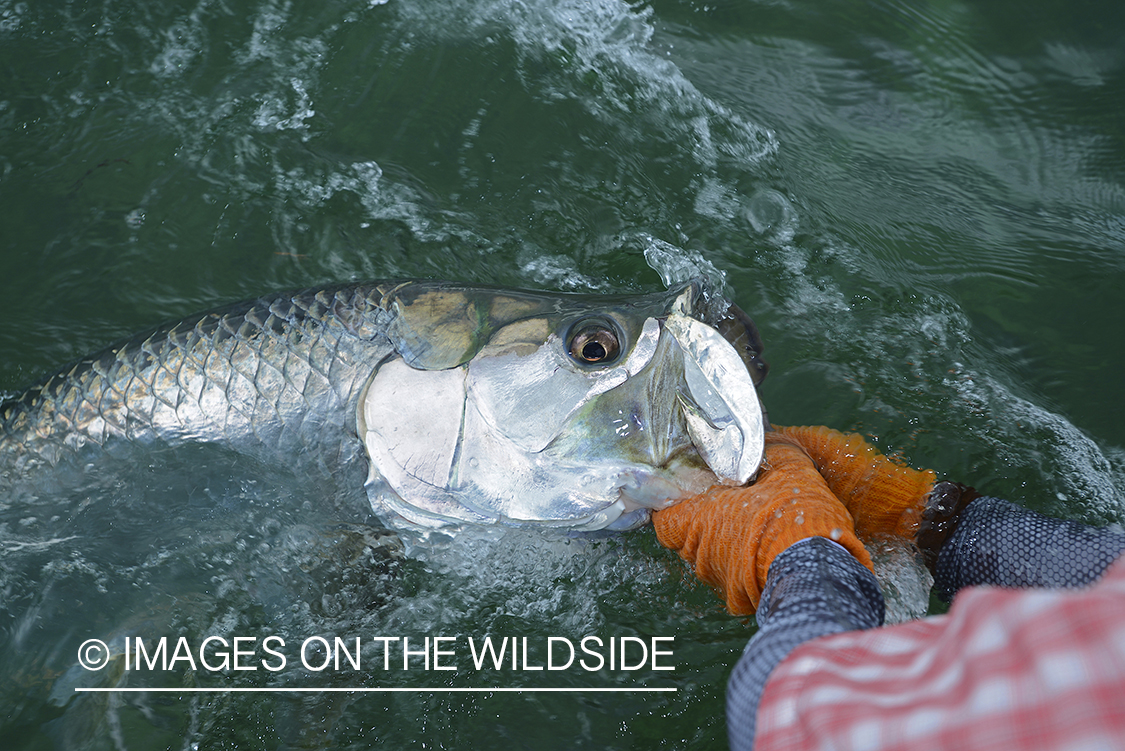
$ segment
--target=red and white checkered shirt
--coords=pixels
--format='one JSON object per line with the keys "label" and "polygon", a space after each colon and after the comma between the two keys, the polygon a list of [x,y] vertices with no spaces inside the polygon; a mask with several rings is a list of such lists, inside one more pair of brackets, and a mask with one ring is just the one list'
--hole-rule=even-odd
{"label": "red and white checkered shirt", "polygon": [[959,592],[947,614],[895,626],[836,634],[802,644],[780,663],[767,682],[757,713],[756,751],[791,749],[891,750],[954,749],[958,751],[1042,749],[1125,749],[1125,561],[1122,557],[1094,585],[1083,589],[1006,589],[976,586]]}

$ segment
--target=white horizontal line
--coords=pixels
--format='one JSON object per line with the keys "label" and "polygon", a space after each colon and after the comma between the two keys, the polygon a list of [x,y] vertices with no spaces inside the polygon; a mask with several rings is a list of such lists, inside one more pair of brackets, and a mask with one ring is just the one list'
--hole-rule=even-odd
{"label": "white horizontal line", "polygon": [[675,692],[679,689],[673,687],[653,688],[648,687],[634,688],[567,688],[553,687],[543,688],[449,687],[413,688],[401,687],[334,687],[312,688],[288,687],[232,687],[228,688],[218,687],[209,688],[141,687],[76,687],[74,692],[107,693],[117,692],[124,693],[145,693],[150,692],[173,693],[252,693],[338,692],[405,693],[624,693],[651,692]]}

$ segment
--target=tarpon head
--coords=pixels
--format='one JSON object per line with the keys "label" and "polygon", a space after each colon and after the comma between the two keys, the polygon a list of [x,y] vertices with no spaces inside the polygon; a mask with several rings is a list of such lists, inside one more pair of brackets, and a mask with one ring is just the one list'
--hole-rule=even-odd
{"label": "tarpon head", "polygon": [[754,476],[762,457],[764,417],[754,386],[766,374],[755,329],[742,311],[710,296],[703,281],[695,281],[663,293],[626,296],[589,296],[505,291],[427,283],[403,284],[382,303],[393,318],[388,333],[399,355],[381,364],[360,399],[357,424],[371,463],[367,490],[374,506],[426,528],[461,523],[542,524],[581,530],[626,529],[646,521],[649,509],[662,508],[717,483],[744,484]]}

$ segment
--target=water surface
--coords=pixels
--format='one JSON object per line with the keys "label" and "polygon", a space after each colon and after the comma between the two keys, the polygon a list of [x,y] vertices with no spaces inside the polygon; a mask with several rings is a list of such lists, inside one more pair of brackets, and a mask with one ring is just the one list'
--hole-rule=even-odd
{"label": "water surface", "polygon": [[[651,291],[686,273],[712,274],[760,325],[773,369],[761,392],[774,421],[860,431],[905,460],[1048,513],[1100,523],[1125,521],[1125,443],[1120,376],[1125,359],[1125,61],[1125,12],[1119,4],[922,2],[682,2],[418,0],[34,3],[0,0],[0,391],[8,395],[66,363],[145,327],[266,291],[369,278],[432,277],[556,290]],[[461,538],[438,550],[400,552],[300,478],[263,474],[216,450],[138,456],[114,468],[77,469],[72,481],[39,498],[0,498],[2,715],[5,748],[205,748],[350,747],[723,748],[722,685],[753,625],[731,617],[647,531],[583,542],[510,531]],[[677,687],[675,694],[272,694],[73,696],[72,688],[113,678],[71,669],[82,640],[131,636],[363,636],[673,636],[676,671],[382,671],[374,651],[363,671],[128,674],[125,685],[466,686]],[[915,569],[902,561],[883,563],[884,584],[904,590],[902,610],[916,605]]]}

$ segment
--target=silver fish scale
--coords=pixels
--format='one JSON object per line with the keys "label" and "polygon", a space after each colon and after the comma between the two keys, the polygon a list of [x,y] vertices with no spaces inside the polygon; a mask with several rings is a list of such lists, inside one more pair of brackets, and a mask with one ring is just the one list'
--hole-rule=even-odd
{"label": "silver fish scale", "polygon": [[376,365],[394,350],[384,334],[392,316],[382,305],[393,285],[332,288],[266,298],[199,315],[103,351],[50,378],[0,408],[0,468],[44,461],[54,465],[64,456],[91,445],[104,447],[115,440],[136,441],[197,439],[222,441],[256,454],[282,451],[339,453],[341,436],[354,435],[354,411],[359,392]]}

